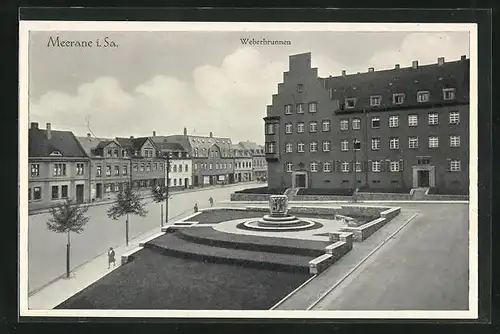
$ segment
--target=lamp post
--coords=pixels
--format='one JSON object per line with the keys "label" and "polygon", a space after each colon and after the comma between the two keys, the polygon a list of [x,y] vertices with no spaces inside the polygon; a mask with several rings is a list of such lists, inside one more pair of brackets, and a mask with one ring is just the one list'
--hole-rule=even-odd
{"label": "lamp post", "polygon": [[169,184],[168,179],[169,181],[170,161],[168,153],[165,157],[165,173],[164,171],[165,177],[165,188],[166,192],[165,205],[165,223],[168,223],[168,216],[169,208],[168,201],[170,196],[169,191]]}
{"label": "lamp post", "polygon": [[357,200],[356,190],[357,182],[357,169],[356,152],[359,148],[360,150],[360,142],[356,139],[354,139],[353,148],[354,159],[353,168],[353,202],[356,202]]}

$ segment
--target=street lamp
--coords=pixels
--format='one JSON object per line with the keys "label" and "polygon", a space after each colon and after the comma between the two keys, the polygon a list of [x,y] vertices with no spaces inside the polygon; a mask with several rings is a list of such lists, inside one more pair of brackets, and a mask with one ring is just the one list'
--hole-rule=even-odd
{"label": "street lamp", "polygon": [[165,219],[165,223],[168,223],[168,215],[169,209],[168,200],[170,196],[169,191],[169,184],[168,179],[169,181],[170,161],[168,153],[165,157],[165,171],[164,169],[165,181],[164,179],[166,193],[165,196],[165,207],[166,205],[165,212],[166,216]]}
{"label": "street lamp", "polygon": [[353,166],[353,202],[356,202],[357,200],[356,196],[357,176],[357,170],[356,151],[359,150],[360,150],[361,142],[356,139],[354,139],[353,146],[354,161]]}

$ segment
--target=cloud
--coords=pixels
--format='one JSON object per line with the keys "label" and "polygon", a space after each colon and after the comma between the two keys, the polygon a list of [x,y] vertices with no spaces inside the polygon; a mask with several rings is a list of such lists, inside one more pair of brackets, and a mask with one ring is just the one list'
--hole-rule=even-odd
{"label": "cloud", "polygon": [[395,50],[388,50],[377,53],[370,59],[370,65],[378,69],[382,69],[393,68],[395,64],[400,64],[402,67],[411,66],[413,60],[418,60],[420,64],[427,64],[436,63],[438,57],[444,57],[449,60],[458,60],[462,54],[469,55],[468,42],[462,38],[459,42],[450,35],[444,32],[442,33],[412,33],[406,36],[399,48]]}

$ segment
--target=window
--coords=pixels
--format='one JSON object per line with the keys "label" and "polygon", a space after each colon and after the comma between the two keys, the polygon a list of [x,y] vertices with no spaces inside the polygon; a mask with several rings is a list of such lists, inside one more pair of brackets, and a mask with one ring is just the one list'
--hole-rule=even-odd
{"label": "window", "polygon": [[298,144],[297,142],[297,152],[302,152],[300,153],[304,152],[304,148],[305,144],[303,142],[299,142]]}
{"label": "window", "polygon": [[286,153],[291,153],[293,151],[292,146],[293,146],[292,143],[286,143],[286,147],[285,147],[286,149]]}
{"label": "window", "polygon": [[292,105],[288,104],[284,106],[284,110],[286,115],[288,115],[292,114]]}
{"label": "window", "polygon": [[310,152],[317,152],[318,143],[317,141],[314,141],[310,142]]}
{"label": "window", "polygon": [[111,157],[112,155],[112,149],[108,149],[107,152],[107,156]]}
{"label": "window", "polygon": [[398,127],[399,125],[399,117],[397,116],[390,116],[389,119],[389,127],[394,128]]}
{"label": "window", "polygon": [[128,167],[127,165],[123,165],[122,168],[122,173],[123,175],[127,175],[128,173]]}
{"label": "window", "polygon": [[429,148],[438,148],[439,146],[439,138],[436,136],[430,136],[429,139]]}
{"label": "window", "polygon": [[347,119],[344,119],[340,120],[340,130],[343,131],[347,131],[349,128],[349,121]]}
{"label": "window", "polygon": [[345,100],[345,104],[346,108],[353,108],[355,107],[356,99],[354,98],[348,98]]}
{"label": "window", "polygon": [[267,153],[274,154],[275,152],[276,147],[276,143],[274,142],[265,143],[267,144]]}
{"label": "window", "polygon": [[452,135],[451,137],[450,135],[450,147],[460,147],[460,136],[456,135]]}
{"label": "window", "polygon": [[184,170],[186,172],[188,172],[188,166],[186,163]]}
{"label": "window", "polygon": [[293,129],[293,125],[291,123],[287,123],[286,125],[285,123],[285,133],[290,134],[291,134]]}
{"label": "window", "polygon": [[206,157],[206,150],[204,147],[202,150],[202,156],[205,157]]}
{"label": "window", "polygon": [[460,160],[450,160],[449,170],[452,172],[458,172],[462,169],[461,168]]}
{"label": "window", "polygon": [[[101,175],[102,177],[102,167],[99,165],[97,165],[96,168],[96,176],[100,177]],[[134,166],[137,167],[137,165]]]}
{"label": "window", "polygon": [[309,113],[316,113],[317,109],[317,104],[316,102],[312,102],[310,103],[309,104]]}
{"label": "window", "polygon": [[[274,134],[274,124],[270,123],[268,124],[266,124],[266,134],[270,135]],[[203,152],[205,156],[205,149],[203,149],[204,152]]]}
{"label": "window", "polygon": [[403,93],[395,93],[397,94],[393,94],[393,104],[403,104],[404,102],[405,94]]}
{"label": "window", "polygon": [[177,179],[173,179],[174,182],[174,186],[177,186]]}
{"label": "window", "polygon": [[151,163],[147,163],[146,166],[146,171],[151,171]]}
{"label": "window", "polygon": [[296,103],[296,111],[299,115],[300,114],[304,113],[304,105],[302,103],[298,103],[297,105]]}
{"label": "window", "polygon": [[400,162],[398,161],[391,161],[390,164],[390,171],[393,172],[399,172],[400,170]]}
{"label": "window", "polygon": [[229,163],[228,165],[230,170],[232,167],[232,163]]}
{"label": "window", "polygon": [[41,187],[34,187],[33,190],[33,199],[36,200],[40,200],[42,198],[41,195]]}
{"label": "window", "polygon": [[198,148],[195,148],[194,152],[194,156],[197,157],[198,157]]}
{"label": "window", "polygon": [[297,84],[297,92],[301,93],[302,91],[303,93],[303,87],[304,89],[303,84]]}
{"label": "window", "polygon": [[157,163],[154,163],[153,166],[153,170],[156,171],[158,167]]}
{"label": "window", "polygon": [[61,188],[61,198],[65,198],[64,199],[68,198],[68,186],[66,185],[62,185]]}
{"label": "window", "polygon": [[428,91],[420,91],[418,92],[417,93],[417,102],[421,103],[426,102],[428,102],[430,98],[430,92]]}
{"label": "window", "polygon": [[59,186],[52,186],[51,199],[58,199],[59,197]]}
{"label": "window", "polygon": [[65,176],[66,174],[66,164],[62,164],[58,163],[60,164],[54,164],[53,172],[53,176]]}
{"label": "window", "polygon": [[359,140],[355,139],[353,141],[353,150],[356,150],[357,151],[361,149],[361,142]]}
{"label": "window", "polygon": [[371,120],[371,127],[374,128],[380,128],[380,117],[372,117]]}
{"label": "window", "polygon": [[370,106],[379,106],[381,105],[381,101],[382,97],[379,95],[373,95],[375,96],[370,96]]}
{"label": "window", "polygon": [[142,163],[140,165],[139,171],[140,169],[140,172],[143,172],[145,169],[145,165],[146,164]]}
{"label": "window", "polygon": [[350,168],[349,167],[349,162],[342,162],[341,165],[341,171],[344,172],[349,172]]}
{"label": "window", "polygon": [[83,175],[84,173],[84,164],[82,163],[77,163],[76,168],[76,174],[79,175]]}
{"label": "window", "polygon": [[362,171],[362,167],[360,166],[362,166],[361,162],[356,162],[355,164],[355,168],[356,172],[360,172]]}
{"label": "window", "polygon": [[444,89],[443,90],[443,99],[446,100],[451,100],[455,99],[455,88],[446,88]]}
{"label": "window", "polygon": [[372,138],[372,150],[379,150],[380,148],[380,138]]}
{"label": "window", "polygon": [[119,166],[114,166],[114,175],[116,176],[120,174],[120,170]]}
{"label": "window", "polygon": [[292,172],[293,164],[291,162],[287,162],[286,165],[286,172]]}
{"label": "window", "polygon": [[419,157],[417,160],[417,165],[429,165],[430,163],[430,158],[426,157]]}
{"label": "window", "polygon": [[173,164],[172,166],[174,174],[175,173],[177,172],[177,165]]}
{"label": "window", "polygon": [[113,154],[114,157],[118,157],[118,149],[114,149]]}
{"label": "window", "polygon": [[341,143],[341,151],[348,151],[349,149],[349,142],[346,140],[342,140]]}
{"label": "window", "polygon": [[312,132],[317,132],[317,122],[313,121],[309,123],[309,131]]}
{"label": "window", "polygon": [[182,184],[182,180],[183,179],[179,178],[179,186],[183,185]]}
{"label": "window", "polygon": [[111,166],[107,165],[106,168],[106,176],[111,176]]}
{"label": "window", "polygon": [[304,124],[303,122],[299,122],[298,124],[297,122],[297,133],[303,133],[304,131]]}
{"label": "window", "polygon": [[353,118],[352,121],[352,129],[355,130],[359,130],[361,125],[361,120],[358,118]]}
{"label": "window", "polygon": [[408,115],[408,126],[410,127],[414,127],[418,126],[418,115]]}
{"label": "window", "polygon": [[331,163],[329,162],[324,162],[323,165],[323,172],[331,172]]}
{"label": "window", "polygon": [[178,171],[181,173],[183,170],[183,166],[181,165],[178,166]]}
{"label": "window", "polygon": [[331,147],[331,142],[329,141],[323,141],[322,148],[323,152],[329,152]]}
{"label": "window", "polygon": [[32,177],[37,176],[39,176],[39,164],[31,164],[31,175]]}
{"label": "window", "polygon": [[418,137],[409,137],[408,140],[408,148],[414,148],[412,149],[418,148],[419,140],[418,142]]}
{"label": "window", "polygon": [[372,161],[372,172],[380,172],[381,170],[381,165],[380,161]]}
{"label": "window", "polygon": [[318,163],[316,162],[311,162],[310,165],[310,171],[313,172],[318,172]]}
{"label": "window", "polygon": [[325,120],[323,121],[322,122],[322,131],[326,132],[330,131],[330,122],[329,120]]}
{"label": "window", "polygon": [[399,149],[399,138],[395,137],[396,138],[390,138],[389,145],[390,143],[389,148],[393,150],[395,149]]}
{"label": "window", "polygon": [[438,113],[429,113],[428,116],[428,124],[431,125],[437,125],[439,122],[439,117]]}
{"label": "window", "polygon": [[213,166],[213,165],[211,162],[209,165],[209,170],[212,170]]}
{"label": "window", "polygon": [[458,111],[450,111],[449,114],[449,124],[459,124],[460,119],[460,115]]}

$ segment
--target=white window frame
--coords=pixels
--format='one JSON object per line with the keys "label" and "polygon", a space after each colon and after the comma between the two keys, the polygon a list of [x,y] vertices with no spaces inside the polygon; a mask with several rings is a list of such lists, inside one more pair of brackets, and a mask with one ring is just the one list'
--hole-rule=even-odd
{"label": "white window frame", "polygon": [[390,171],[393,172],[400,172],[400,162],[398,161],[390,161]]}
{"label": "white window frame", "polygon": [[314,161],[310,163],[310,171],[313,172],[318,172],[318,162],[314,162]]}
{"label": "white window frame", "polygon": [[[444,88],[443,91],[443,100],[454,100],[456,96],[456,89],[454,88]],[[450,93],[451,97],[448,97],[447,94]]]}
{"label": "white window frame", "polygon": [[460,172],[461,170],[461,163],[459,159],[454,159],[450,161],[449,171],[450,170],[452,172]]}
{"label": "white window frame", "polygon": [[308,109],[309,113],[316,113],[317,111],[317,102],[310,102],[308,105]]}
{"label": "white window frame", "polygon": [[349,141],[347,140],[342,140],[341,143],[341,151],[345,152],[349,151]]}
{"label": "white window frame", "polygon": [[414,149],[418,148],[419,144],[419,138],[415,136],[410,136],[412,137],[408,137],[408,148]]}
{"label": "white window frame", "polygon": [[304,122],[300,122],[298,123],[297,124],[297,133],[304,133],[304,129],[305,125]]}
{"label": "white window frame", "polygon": [[266,134],[271,135],[275,134],[274,129],[275,128],[274,123],[270,123],[266,124]]}
{"label": "white window frame", "polygon": [[439,123],[439,114],[436,112],[430,112],[432,113],[428,113],[428,124],[431,125],[438,125]]}
{"label": "white window frame", "polygon": [[381,162],[379,161],[372,161],[372,172],[381,172]]}
{"label": "white window frame", "polygon": [[[379,116],[375,116],[371,118],[371,128],[376,129],[380,128],[380,126],[381,120]],[[375,127],[374,125],[374,121],[378,121],[379,122],[379,126]]]}
{"label": "white window frame", "polygon": [[[371,143],[371,149],[374,150],[380,150],[380,143],[381,139],[377,137],[378,138],[372,138]],[[375,145],[373,144],[377,143],[377,145]]]}
{"label": "white window frame", "polygon": [[305,145],[305,143],[303,142],[298,142],[297,145],[297,152],[302,153],[304,153]]}
{"label": "white window frame", "polygon": [[286,165],[286,172],[291,173],[293,170],[293,163],[289,162],[287,162]]}
{"label": "white window frame", "polygon": [[316,141],[311,141],[310,144],[310,152],[317,152],[318,150],[318,142]]}
{"label": "white window frame", "polygon": [[292,134],[293,132],[293,124],[291,123],[286,123],[285,126],[285,133],[288,134]]}
{"label": "white window frame", "polygon": [[352,121],[352,129],[355,130],[359,130],[361,127],[361,119],[359,118],[353,118]]}
{"label": "white window frame", "polygon": [[330,120],[325,120],[323,121],[322,122],[322,131],[325,132],[329,132],[331,127],[330,128],[331,124]]}
{"label": "white window frame", "polygon": [[417,127],[418,125],[418,115],[408,115],[408,126],[411,127]]}
{"label": "white window frame", "polygon": [[460,136],[458,135],[450,135],[449,141],[450,143],[450,147],[451,147],[455,148],[460,147]]}
{"label": "white window frame", "polygon": [[381,104],[382,96],[380,95],[373,95],[371,96],[370,97],[370,106],[380,106]]}
{"label": "white window frame", "polygon": [[449,124],[459,124],[460,122],[460,115],[459,111],[450,111],[449,114]]}
{"label": "white window frame", "polygon": [[391,137],[389,141],[389,149],[392,150],[398,150],[400,148],[399,141],[399,137]]}
{"label": "white window frame", "polygon": [[[429,102],[430,98],[430,92],[426,90],[422,90],[424,91],[418,91],[417,94],[417,101],[418,103],[422,103]],[[425,97],[427,98],[422,98]]]}
{"label": "white window frame", "polygon": [[399,116],[395,115],[391,115],[393,116],[389,116],[389,121],[388,119],[389,127],[391,128],[395,128],[399,127]]}
{"label": "white window frame", "polygon": [[332,171],[331,166],[332,164],[329,162],[324,162],[323,165],[323,172],[330,172]]}
{"label": "white window frame", "polygon": [[292,153],[293,151],[293,144],[291,143],[286,143],[285,148],[286,153]]}
{"label": "white window frame", "polygon": [[285,115],[289,115],[293,114],[292,105],[290,104],[286,104],[284,107],[284,109]]}
{"label": "white window frame", "polygon": [[344,161],[342,162],[341,163],[341,171],[345,173],[350,171],[350,163],[345,161]]}
{"label": "white window frame", "polygon": [[309,124],[309,132],[312,133],[313,133],[317,132],[317,122],[315,121],[311,121]]}
{"label": "white window frame", "polygon": [[[361,149],[361,145],[361,141],[357,139],[354,139],[353,142],[353,150],[360,151]],[[356,147],[356,143],[359,143],[359,147],[360,147],[359,149],[354,148]]]}
{"label": "white window frame", "polygon": [[356,102],[356,98],[347,98],[346,97],[345,102],[346,109],[351,109],[355,108]]}
{"label": "white window frame", "polygon": [[328,140],[324,140],[322,144],[322,151],[325,152],[329,152],[331,148],[331,142]]}
{"label": "white window frame", "polygon": [[437,136],[429,136],[429,148],[439,148],[439,137]]}
{"label": "white window frame", "polygon": [[348,131],[349,129],[349,120],[347,119],[341,119],[340,122],[340,130],[343,131]]}
{"label": "white window frame", "polygon": [[303,114],[304,112],[304,104],[302,103],[297,103],[296,106],[296,113],[299,114]]}
{"label": "white window frame", "polygon": [[[398,105],[404,104],[405,96],[405,94],[403,93],[394,93],[393,96],[393,104]],[[401,101],[399,102],[396,100],[399,98],[401,98]]]}
{"label": "white window frame", "polygon": [[360,172],[362,171],[362,167],[361,162],[356,162],[355,165],[356,172]]}

